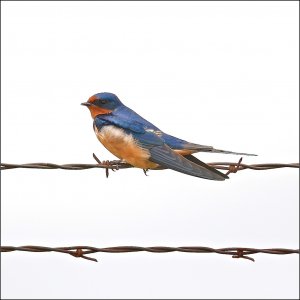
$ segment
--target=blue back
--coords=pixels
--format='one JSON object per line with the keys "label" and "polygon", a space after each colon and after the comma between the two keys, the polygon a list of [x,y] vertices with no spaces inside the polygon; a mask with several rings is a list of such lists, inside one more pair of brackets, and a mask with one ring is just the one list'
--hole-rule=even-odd
{"label": "blue back", "polygon": [[146,133],[145,129],[150,129],[154,130],[161,131],[161,135],[160,137],[166,144],[172,148],[177,149],[183,149],[187,142],[187,141],[182,140],[175,137],[167,134],[163,132],[157,127],[150,122],[143,118],[138,114],[131,109],[122,104],[115,109],[112,113],[104,115],[100,115],[95,118],[95,125],[100,129],[103,125],[113,124],[128,131],[128,130],[137,133]]}

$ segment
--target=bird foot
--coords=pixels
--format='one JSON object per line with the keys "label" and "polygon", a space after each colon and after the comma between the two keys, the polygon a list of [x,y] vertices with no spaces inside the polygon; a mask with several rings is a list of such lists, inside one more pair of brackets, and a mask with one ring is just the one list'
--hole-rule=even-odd
{"label": "bird foot", "polygon": [[112,168],[111,169],[112,171],[119,170],[121,165],[125,163],[124,162],[123,160],[113,160],[111,161],[107,161]]}
{"label": "bird foot", "polygon": [[122,162],[121,160],[112,160],[114,161],[105,160],[101,162],[97,156],[93,153],[93,157],[97,162],[99,165],[104,166],[105,170],[106,176],[107,179],[109,176],[109,169],[111,169],[113,171],[119,170],[119,164],[123,163]]}
{"label": "bird foot", "polygon": [[149,169],[143,169],[143,171],[146,177],[147,175],[148,177],[147,171],[148,173]]}

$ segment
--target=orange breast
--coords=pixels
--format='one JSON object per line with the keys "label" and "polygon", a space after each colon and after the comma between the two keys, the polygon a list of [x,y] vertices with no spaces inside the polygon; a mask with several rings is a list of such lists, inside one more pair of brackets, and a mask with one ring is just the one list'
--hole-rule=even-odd
{"label": "orange breast", "polygon": [[112,125],[104,126],[100,131],[95,127],[94,129],[97,137],[104,146],[107,149],[113,154],[119,158],[124,160],[130,164],[136,167],[144,169],[150,169],[158,167],[158,164],[149,161],[150,155],[149,151],[138,146],[134,139],[132,135],[126,133],[121,129]]}

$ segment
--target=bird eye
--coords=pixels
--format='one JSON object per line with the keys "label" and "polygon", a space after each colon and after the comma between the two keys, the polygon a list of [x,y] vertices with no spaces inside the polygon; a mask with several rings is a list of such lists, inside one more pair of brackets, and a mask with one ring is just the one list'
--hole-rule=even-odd
{"label": "bird eye", "polygon": [[107,101],[103,99],[99,99],[100,104],[106,104],[107,102]]}

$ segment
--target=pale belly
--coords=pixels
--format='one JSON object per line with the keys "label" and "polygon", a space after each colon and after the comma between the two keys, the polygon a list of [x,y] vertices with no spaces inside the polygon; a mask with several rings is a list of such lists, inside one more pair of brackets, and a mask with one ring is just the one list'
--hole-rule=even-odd
{"label": "pale belly", "polygon": [[153,169],[158,167],[159,165],[150,161],[149,162],[150,155],[149,151],[138,146],[131,134],[127,134],[121,129],[112,125],[102,127],[100,131],[95,126],[94,130],[98,139],[104,146],[108,150],[113,154],[120,159],[124,160],[130,164],[136,167],[144,169]]}

